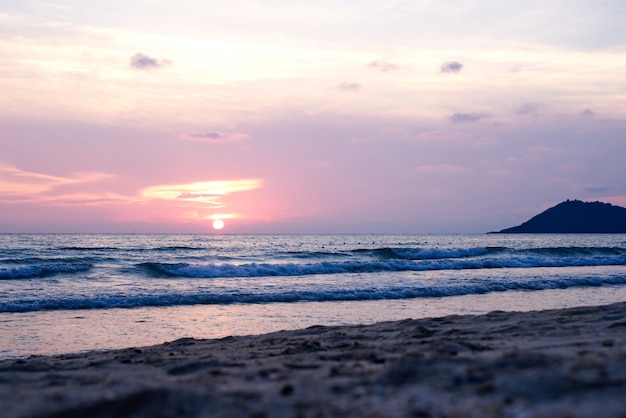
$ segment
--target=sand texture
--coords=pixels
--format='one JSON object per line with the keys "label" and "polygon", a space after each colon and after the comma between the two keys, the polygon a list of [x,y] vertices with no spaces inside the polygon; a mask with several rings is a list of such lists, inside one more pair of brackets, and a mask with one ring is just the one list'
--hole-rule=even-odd
{"label": "sand texture", "polygon": [[247,337],[230,337],[218,340],[183,339],[157,346],[47,357],[40,356],[0,362],[0,416],[6,417],[451,417],[626,417],[626,302],[606,306],[523,313],[494,312],[481,316],[454,316],[432,319],[385,322],[367,326],[319,327]]}

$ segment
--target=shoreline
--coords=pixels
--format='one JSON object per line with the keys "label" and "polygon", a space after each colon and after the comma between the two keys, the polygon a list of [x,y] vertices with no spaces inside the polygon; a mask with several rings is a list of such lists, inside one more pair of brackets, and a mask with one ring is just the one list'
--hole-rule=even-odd
{"label": "shoreline", "polygon": [[0,314],[0,360],[23,358],[32,355],[57,355],[100,350],[110,350],[153,345],[182,338],[215,339],[233,335],[258,335],[284,330],[294,330],[316,325],[330,326],[374,323],[409,318],[417,319],[441,317],[451,315],[482,315],[494,310],[523,312],[584,306],[599,306],[626,301],[626,286],[604,286],[606,287],[544,290],[531,292],[511,291],[441,298],[360,301],[356,302],[313,302],[279,303],[263,305],[198,305],[148,308],[60,311]]}
{"label": "shoreline", "polygon": [[622,416],[626,406],[626,301],[609,305],[524,312],[495,311],[484,315],[454,315],[445,317],[383,322],[370,325],[319,326],[254,336],[230,337],[214,340],[182,339],[154,346],[51,356],[35,356],[0,361],[0,402],[5,417],[207,416],[305,416],[339,417],[462,416],[467,417],[560,416],[583,417],[601,414],[607,417]]}

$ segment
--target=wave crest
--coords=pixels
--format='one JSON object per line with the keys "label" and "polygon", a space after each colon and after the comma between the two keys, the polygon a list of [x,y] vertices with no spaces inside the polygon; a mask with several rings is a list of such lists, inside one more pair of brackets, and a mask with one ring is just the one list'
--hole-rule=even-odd
{"label": "wave crest", "polygon": [[56,274],[63,273],[72,273],[88,271],[93,267],[89,264],[81,263],[64,263],[60,264],[47,264],[27,266],[21,266],[10,268],[4,268],[0,269],[0,280],[26,279],[31,278],[45,277]]}
{"label": "wave crest", "polygon": [[626,276],[610,276],[604,277],[588,276],[586,277],[563,277],[540,281],[528,280],[497,280],[457,282],[428,286],[418,284],[410,286],[366,287],[357,289],[341,288],[305,290],[281,289],[270,291],[258,291],[219,293],[206,292],[152,295],[137,295],[131,296],[107,295],[79,298],[71,298],[47,300],[24,300],[0,303],[0,312],[26,312],[48,310],[70,310],[150,307],[192,305],[222,305],[238,303],[250,304],[310,302],[384,300],[460,296],[513,290],[534,291],[580,287],[596,287],[610,285],[626,285]]}

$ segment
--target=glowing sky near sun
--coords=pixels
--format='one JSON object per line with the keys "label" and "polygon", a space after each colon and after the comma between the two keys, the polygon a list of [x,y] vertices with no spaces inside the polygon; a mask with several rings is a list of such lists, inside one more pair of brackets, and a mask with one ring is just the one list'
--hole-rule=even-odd
{"label": "glowing sky near sun", "polygon": [[267,0],[238,2],[153,0],[61,1],[3,0],[0,11],[0,231],[205,232],[219,219],[227,232],[484,232],[514,225],[565,199],[599,200],[626,206],[626,9],[624,0],[497,1],[493,0],[313,2]]}

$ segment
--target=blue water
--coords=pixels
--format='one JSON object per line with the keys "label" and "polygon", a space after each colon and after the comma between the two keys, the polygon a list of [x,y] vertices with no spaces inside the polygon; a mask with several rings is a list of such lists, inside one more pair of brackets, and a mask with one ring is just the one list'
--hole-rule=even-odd
{"label": "blue water", "polygon": [[315,303],[318,310],[337,309],[337,302],[348,303],[357,308],[377,301],[384,310],[388,301],[416,303],[435,300],[443,305],[457,303],[452,298],[515,293],[516,298],[532,298],[552,290],[565,290],[559,294],[566,305],[584,304],[584,294],[592,289],[626,289],[626,235],[365,235],[274,235],[166,234],[162,235],[110,234],[0,234],[0,332],[3,324],[15,332],[9,325],[24,318],[16,315],[37,314],[38,321],[67,313],[76,317],[88,312],[105,312],[123,308],[127,316],[146,308],[173,308],[210,307],[224,309],[229,306],[255,313],[265,310],[285,311],[287,305]]}

